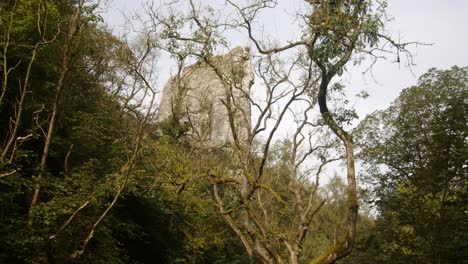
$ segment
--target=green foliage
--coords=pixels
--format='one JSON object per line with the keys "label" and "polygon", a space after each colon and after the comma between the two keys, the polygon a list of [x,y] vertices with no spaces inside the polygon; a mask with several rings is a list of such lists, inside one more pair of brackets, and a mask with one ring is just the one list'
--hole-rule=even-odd
{"label": "green foliage", "polygon": [[[155,221],[165,222],[160,224],[146,224],[147,228],[154,229],[151,233],[147,233],[152,241],[156,238],[156,243],[152,243],[153,246],[162,245],[159,258],[163,263],[250,263],[249,257],[245,255],[244,250],[235,236],[225,222],[212,200],[212,187],[209,179],[216,175],[207,175],[208,168],[214,170],[226,170],[227,156],[222,153],[208,154],[190,148],[182,139],[178,143],[173,137],[170,141],[164,136],[155,141],[153,140],[145,144],[144,151],[148,153],[143,164],[144,172],[138,180],[139,184],[134,193],[141,197],[155,209],[160,210],[160,214],[142,218],[151,223]],[[168,234],[161,238],[161,227],[167,227]],[[153,261],[155,256],[148,255],[145,263]],[[135,211],[135,214],[143,214],[147,209],[142,209],[139,213]],[[148,174],[158,175],[153,178],[147,178]]]}
{"label": "green foliage", "polygon": [[[252,263],[237,236],[227,224],[214,200],[213,186],[219,182],[219,194],[235,223],[242,225],[242,201],[239,157],[224,149],[209,152],[191,147],[184,137],[189,129],[173,116],[161,124],[144,123],[141,147],[134,151],[143,114],[138,106],[138,99],[126,97],[136,76],[137,55],[128,45],[101,25],[102,20],[95,12],[96,5],[88,1],[83,9],[80,31],[71,48],[71,59],[60,100],[58,115],[42,181],[39,200],[29,216],[29,208],[41,165],[41,160],[62,66],[66,35],[77,1],[34,0],[9,0],[0,2],[0,56],[2,81],[2,100],[0,104],[0,153],[6,153],[0,164],[0,263],[152,263],[156,260],[160,263]],[[364,145],[361,155],[375,184],[379,215],[375,223],[365,212],[359,216],[357,245],[358,253],[347,260],[355,263],[426,262],[435,258],[454,263],[466,257],[466,204],[468,186],[465,179],[467,150],[467,69],[453,68],[448,71],[432,70],[422,77],[419,85],[406,90],[390,109],[370,116],[361,125],[360,140]],[[305,207],[308,201],[295,198],[314,193],[309,206],[315,209],[326,199],[310,226],[311,231],[304,241],[303,262],[324,252],[344,232],[346,205],[345,184],[337,177],[316,193],[314,184],[293,172],[292,142],[286,141],[272,146],[265,164],[263,177],[249,206],[258,212],[270,232],[263,237],[274,247],[285,249],[281,239],[296,240],[290,228],[299,223],[298,207]],[[345,55],[349,45],[375,46],[383,25],[378,15],[385,6],[372,7],[369,1],[353,1],[347,4],[339,0],[337,6],[319,6],[310,17],[310,22],[320,34],[310,58],[329,66]],[[170,15],[159,36],[170,53],[182,61],[191,53],[207,55],[226,41],[211,27],[196,30],[192,18],[175,13]],[[72,259],[72,253],[79,249],[98,218],[111,203],[122,183],[125,171],[129,171],[125,188],[114,206],[97,227],[84,255]],[[355,111],[347,108],[348,101],[332,98],[334,117],[340,125],[350,123],[356,116]],[[357,43],[346,43],[342,39],[350,39],[357,20],[362,21]],[[174,34],[185,30],[194,41],[181,45]],[[251,171],[258,170],[261,159],[254,155],[248,159]],[[338,84],[329,88],[332,94],[342,98],[344,86]],[[319,156],[325,159],[333,142],[326,142]],[[210,22],[215,16],[213,10],[207,9],[202,12]],[[133,153],[137,156],[134,164],[128,164]],[[10,138],[15,142],[10,148],[5,147]],[[12,135],[13,126],[18,126],[17,135]],[[280,250],[284,259],[288,250]]]}
{"label": "green foliage", "polygon": [[433,69],[421,77],[418,85],[404,90],[399,97],[389,109],[375,113],[367,118],[360,124],[358,141],[362,148],[360,156],[368,167],[367,179],[373,182],[376,202],[379,214],[374,236],[377,242],[373,242],[380,250],[387,263],[405,263],[409,262],[426,263],[458,263],[467,257],[466,222],[466,176],[468,149],[466,139],[468,135],[467,119],[468,113],[468,69],[455,67],[445,71]]}
{"label": "green foliage", "polygon": [[313,11],[309,17],[309,25],[313,34],[317,34],[316,44],[309,51],[310,58],[315,61],[318,61],[328,69],[335,71],[339,74],[343,72],[346,61],[340,62],[341,59],[347,57],[348,52],[354,52],[354,48],[374,47],[380,42],[380,35],[384,27],[384,21],[382,20],[385,16],[386,1],[354,0],[348,1],[309,1],[313,6]]}
{"label": "green foliage", "polygon": [[177,142],[180,139],[189,131],[189,126],[181,123],[181,122],[174,117],[174,115],[170,115],[167,119],[159,125],[159,127],[163,136],[164,137],[173,142]]}
{"label": "green foliage", "polygon": [[[84,13],[84,23],[81,28],[80,41],[74,42],[71,67],[65,81],[66,90],[62,95],[58,119],[48,158],[47,171],[42,182],[39,202],[31,216],[34,225],[27,227],[28,211],[44,145],[45,135],[56,91],[55,85],[61,66],[65,34],[60,34],[53,40],[60,27],[64,31],[74,9],[73,2],[43,1],[2,1],[0,44],[4,49],[8,38],[10,43],[5,57],[10,73],[0,111],[0,153],[4,150],[6,140],[10,137],[11,126],[19,124],[18,137],[24,141],[18,140],[0,163],[0,174],[15,172],[0,179],[0,241],[0,263],[46,263],[50,262],[105,263],[129,263],[118,238],[114,236],[116,219],[111,215],[95,233],[91,247],[84,257],[73,261],[69,255],[78,248],[96,218],[105,208],[114,194],[116,174],[126,161],[129,149],[133,143],[134,124],[139,122],[122,108],[118,97],[109,93],[105,78],[110,75],[110,67],[103,68],[102,64],[111,65],[112,51],[104,49],[99,45],[114,46],[120,41],[95,24],[88,5]],[[20,88],[27,76],[27,65],[31,60],[33,44],[44,40],[53,42],[41,45],[37,51],[37,57],[32,63],[23,114],[20,120],[15,120],[19,106]],[[122,230],[134,230],[135,226],[127,225]],[[70,223],[62,230],[61,226],[69,219]],[[76,211],[84,204],[83,210]],[[4,76],[4,67],[0,72]],[[76,217],[69,218],[76,212]]]}

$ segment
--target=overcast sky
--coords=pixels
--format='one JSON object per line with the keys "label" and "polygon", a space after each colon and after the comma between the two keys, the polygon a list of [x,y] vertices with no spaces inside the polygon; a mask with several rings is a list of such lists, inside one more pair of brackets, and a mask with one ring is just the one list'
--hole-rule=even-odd
{"label": "overcast sky", "polygon": [[[408,41],[416,41],[434,44],[430,46],[415,46],[411,47],[414,57],[415,64],[410,71],[404,64],[391,63],[396,59],[391,57],[386,61],[381,62],[373,67],[373,78],[369,75],[362,76],[363,67],[350,67],[345,83],[350,89],[349,95],[353,95],[364,89],[368,91],[371,96],[367,100],[359,102],[356,107],[361,118],[375,110],[387,107],[398,95],[402,89],[416,84],[418,77],[432,67],[447,69],[453,65],[464,66],[468,65],[468,0],[388,0],[388,14],[395,19],[386,25],[395,39],[399,39],[403,42]],[[284,23],[289,15],[296,10],[303,8],[303,0],[279,0],[279,7],[276,11],[265,16],[265,26],[272,35],[284,36],[297,39],[299,32],[291,29],[290,23]],[[113,0],[109,8],[109,12],[103,16],[111,27],[118,27],[123,21],[122,12],[127,13],[133,10],[141,10],[142,4],[147,0]],[[209,0],[204,2],[223,4],[225,0]],[[160,81],[164,83],[169,77],[167,72],[166,76],[162,76]]]}
{"label": "overcast sky", "polygon": [[[348,71],[342,79],[347,88],[348,99],[363,90],[367,91],[370,95],[369,99],[357,101],[355,106],[361,119],[376,110],[385,109],[399,94],[402,89],[415,85],[419,77],[432,67],[447,69],[454,65],[462,67],[468,65],[468,0],[388,0],[388,6],[387,13],[394,19],[386,25],[393,38],[402,42],[415,41],[434,44],[430,46],[410,46],[414,59],[414,64],[410,70],[405,64],[394,63],[396,57],[390,56],[387,61],[381,61],[373,67],[373,76],[360,74],[366,67],[362,66],[348,67]],[[279,4],[278,8],[260,17],[263,25],[255,25],[263,29],[261,33],[268,32],[272,37],[279,36],[282,41],[300,38],[300,32],[293,23],[291,14],[304,9],[305,5],[304,0],[278,0]],[[133,10],[137,9],[141,10],[142,4],[148,0],[113,0],[108,13],[104,14],[104,18],[111,27],[117,28],[123,21],[122,13],[128,13]],[[173,70],[167,65],[159,65],[161,76],[158,83],[163,87]],[[340,175],[343,169],[337,164],[333,164],[329,169],[326,175],[331,176],[333,170],[338,171]],[[225,0],[202,0],[203,4],[214,3],[220,6],[224,4]],[[244,43],[236,37],[232,42],[232,46],[241,45],[250,45],[246,39]],[[157,5],[161,0],[155,0]],[[328,181],[328,177],[322,180]]]}
{"label": "overcast sky", "polygon": [[376,109],[381,109],[387,106],[392,100],[396,98],[402,89],[416,84],[418,77],[432,67],[447,69],[454,65],[463,66],[468,66],[468,1],[464,0],[389,0],[388,13],[394,17],[394,21],[388,25],[395,37],[401,36],[401,41],[418,41],[428,43],[434,43],[434,45],[413,47],[414,61],[416,65],[412,68],[414,75],[407,68],[397,64],[385,62],[378,64],[375,68],[375,76],[380,85],[369,80],[367,88],[371,95],[365,107],[360,110],[364,113],[368,113]]}

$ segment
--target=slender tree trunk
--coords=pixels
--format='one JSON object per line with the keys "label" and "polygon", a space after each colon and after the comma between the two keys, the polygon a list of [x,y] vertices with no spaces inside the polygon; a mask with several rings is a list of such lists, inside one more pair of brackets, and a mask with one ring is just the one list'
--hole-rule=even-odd
{"label": "slender tree trunk", "polygon": [[323,66],[319,65],[322,71],[322,78],[319,91],[318,100],[320,111],[327,125],[340,139],[345,147],[345,151],[347,166],[347,205],[348,209],[346,223],[346,233],[344,239],[340,240],[334,245],[323,255],[313,261],[312,264],[330,264],[334,263],[339,259],[344,257],[350,254],[354,245],[356,226],[358,211],[357,191],[356,187],[354,153],[352,136],[336,123],[327,106],[327,91],[330,81],[334,75],[334,72],[328,73]]}
{"label": "slender tree trunk", "polygon": [[[18,103],[18,112],[16,113],[14,126],[13,131],[8,140],[1,154],[0,159],[0,164],[3,164],[5,158],[14,142],[16,141],[16,137],[18,133],[19,128],[21,124],[21,121],[24,108],[24,102],[29,84],[30,75],[32,66],[36,60],[37,50],[41,44],[39,41],[33,48],[32,55],[26,71],[26,76],[22,85],[20,81],[20,99]],[[6,79],[5,84],[6,86]]]}
{"label": "slender tree trunk", "polygon": [[81,15],[84,2],[84,0],[80,0],[69,26],[62,59],[62,66],[59,78],[56,85],[56,93],[53,105],[53,111],[50,119],[45,142],[39,170],[36,180],[33,194],[29,210],[28,227],[31,227],[32,223],[32,212],[35,205],[37,204],[41,187],[41,182],[46,169],[49,151],[53,136],[53,132],[59,109],[59,105],[64,87],[64,82],[69,70],[69,66],[71,58],[72,48],[74,39],[80,30]]}
{"label": "slender tree trunk", "polygon": [[0,111],[2,106],[3,101],[6,91],[8,83],[8,76],[12,68],[8,69],[8,59],[7,55],[10,44],[11,31],[13,19],[13,15],[11,12],[8,23],[8,27],[3,37],[5,40],[3,44],[3,53],[2,51],[3,59],[3,68],[2,89],[0,93]]}

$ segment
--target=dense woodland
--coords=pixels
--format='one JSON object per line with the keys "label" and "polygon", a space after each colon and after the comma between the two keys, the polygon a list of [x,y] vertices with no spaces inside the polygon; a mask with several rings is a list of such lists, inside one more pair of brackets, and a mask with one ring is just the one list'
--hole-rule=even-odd
{"label": "dense woodland", "polygon": [[[298,40],[266,42],[256,36],[258,14],[275,6],[275,1],[222,1],[232,11],[228,17],[197,1],[172,1],[162,6],[148,3],[145,15],[133,16],[123,33],[118,34],[106,27],[100,15],[102,3],[84,0],[1,0],[0,8],[0,263],[466,263],[468,256],[468,68],[433,69],[421,76],[417,84],[404,90],[388,109],[378,110],[353,127],[356,113],[350,104],[346,86],[339,82],[347,64],[361,63],[365,57],[378,64],[383,53],[411,59],[410,43],[400,43],[385,34],[385,2],[372,0],[318,1],[305,0],[310,8],[301,15],[303,37]],[[198,62],[209,65],[222,81],[226,92],[225,104],[234,140],[219,149],[194,147],[188,138],[191,127],[181,120],[182,110],[175,107],[173,116],[164,122],[156,122],[158,99],[164,84],[158,78],[161,58],[170,58],[177,67],[176,78],[185,66]],[[241,112],[231,91],[238,85],[238,72],[220,73],[213,61],[214,56],[230,48],[227,30],[244,33],[251,48],[257,93],[250,98],[252,106],[252,129],[246,139],[236,136],[235,116]],[[325,169],[332,164],[343,168],[343,173]],[[287,126],[289,134],[281,137],[281,126]]]}

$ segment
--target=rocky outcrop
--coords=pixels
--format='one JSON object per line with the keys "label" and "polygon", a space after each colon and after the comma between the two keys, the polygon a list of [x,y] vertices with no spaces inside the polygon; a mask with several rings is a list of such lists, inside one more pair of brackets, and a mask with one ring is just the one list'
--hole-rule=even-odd
{"label": "rocky outcrop", "polygon": [[172,116],[189,127],[188,137],[191,143],[199,146],[212,147],[220,147],[233,141],[229,115],[231,115],[234,126],[240,141],[246,142],[250,126],[251,111],[249,97],[254,78],[250,58],[250,49],[239,47],[224,55],[214,57],[208,62],[199,62],[184,68],[180,76],[171,78],[164,88],[158,115],[158,121],[163,121]]}

